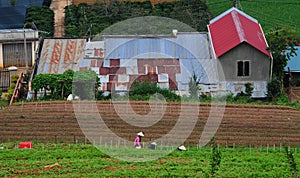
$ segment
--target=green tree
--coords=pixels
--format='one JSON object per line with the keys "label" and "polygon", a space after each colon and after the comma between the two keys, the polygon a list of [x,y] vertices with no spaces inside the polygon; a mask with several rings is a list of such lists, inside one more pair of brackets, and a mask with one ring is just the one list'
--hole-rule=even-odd
{"label": "green tree", "polygon": [[74,71],[69,69],[70,70],[65,71],[62,76],[62,81],[61,79],[62,83],[63,83],[61,89],[62,87],[62,93],[63,97],[67,97],[68,95],[72,93],[72,85],[74,73]]}
{"label": "green tree", "polygon": [[277,78],[281,83],[281,85],[283,84],[284,72],[284,68],[287,64],[288,60],[290,60],[290,57],[296,55],[296,51],[295,47],[294,47],[297,41],[297,38],[294,32],[287,28],[275,28],[274,33],[270,33],[266,35],[269,45],[269,49],[271,52],[273,59],[273,65],[272,76]]}
{"label": "green tree", "polygon": [[10,4],[11,6],[15,6],[16,4],[16,0],[10,0]]}
{"label": "green tree", "polygon": [[275,100],[280,96],[281,92],[281,84],[279,80],[275,77],[267,84],[267,97],[272,98],[270,99]]}
{"label": "green tree", "polygon": [[199,90],[198,86],[199,82],[198,83],[197,78],[195,74],[191,77],[189,84],[189,88],[190,98],[194,99],[197,98],[198,100],[198,90]]}
{"label": "green tree", "polygon": [[36,26],[38,30],[42,32],[43,33],[39,33],[39,36],[42,37],[53,37],[54,31],[54,12],[48,7],[44,6],[40,7],[36,6],[31,6],[27,8],[25,20],[25,24],[29,24],[33,22]]}
{"label": "green tree", "polygon": [[[60,99],[65,98],[70,94],[72,93],[72,85],[74,72],[72,70],[68,70],[61,74],[40,74],[36,75],[32,82],[32,89],[36,92],[40,90],[44,90],[44,97],[54,99]],[[46,91],[50,91],[50,95],[48,97]]]}
{"label": "green tree", "polygon": [[[96,3],[92,5],[84,4],[74,5],[70,5],[65,8],[65,27],[66,37],[85,37],[91,35],[93,37],[98,34],[111,25],[124,20],[131,18],[145,16],[156,16],[172,18],[188,25],[199,31],[207,31],[206,26],[209,21],[209,13],[206,5],[204,2],[197,0],[181,0],[173,2],[166,2],[158,3],[153,7],[150,1],[139,2],[121,1],[113,0],[107,3],[105,1]],[[122,31],[133,32],[128,34],[146,34],[164,31],[169,26],[168,22],[156,22],[155,26],[151,29],[145,32],[145,26],[142,23],[137,26],[130,24],[127,25],[121,27],[126,29]],[[177,24],[170,29],[176,28],[180,31],[190,31],[191,27],[187,30],[182,30],[182,26]],[[168,35],[172,31],[168,30]],[[144,32],[146,33],[134,33],[136,32]],[[113,34],[113,32],[109,32],[109,34]],[[122,30],[117,31],[121,32]]]}

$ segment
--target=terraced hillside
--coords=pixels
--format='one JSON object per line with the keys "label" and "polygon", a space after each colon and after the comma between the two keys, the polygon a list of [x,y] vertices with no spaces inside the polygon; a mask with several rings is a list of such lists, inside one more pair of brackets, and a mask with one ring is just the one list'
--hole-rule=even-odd
{"label": "terraced hillside", "polygon": [[[160,121],[148,127],[140,127],[131,125],[120,118],[133,117],[132,113],[130,110],[131,106],[134,112],[139,114],[141,122],[156,116],[152,114],[146,115],[151,111],[148,102],[130,102],[130,106],[123,102],[111,103],[107,101],[99,101],[94,107],[91,103],[86,103],[80,108],[74,108],[73,103],[64,101],[56,101],[54,102],[38,102],[26,103],[10,106],[8,109],[0,111],[0,142],[11,141],[28,141],[51,142],[83,142],[87,141],[79,126],[75,116],[80,116],[74,110],[79,110],[86,114],[90,114],[86,119],[86,123],[90,128],[88,132],[99,138],[108,134],[103,130],[99,129],[97,120],[91,111],[98,110],[107,127],[116,134],[125,139],[132,141],[138,131],[142,130],[146,133],[143,141],[150,141],[159,138],[172,130],[181,115],[185,121],[184,125],[179,132],[185,129],[189,129],[189,122],[191,117],[197,115],[198,119],[192,132],[186,142],[189,146],[198,144],[202,132],[211,111],[211,106],[207,104],[183,103],[167,103],[165,107],[165,113]],[[215,136],[217,143],[229,146],[238,145],[242,146],[249,145],[278,146],[284,142],[294,146],[300,146],[300,111],[288,107],[265,105],[226,105],[224,116]],[[189,111],[182,115],[181,110]],[[117,114],[115,107],[119,108],[116,110],[122,114]],[[199,114],[196,112],[199,108]]]}

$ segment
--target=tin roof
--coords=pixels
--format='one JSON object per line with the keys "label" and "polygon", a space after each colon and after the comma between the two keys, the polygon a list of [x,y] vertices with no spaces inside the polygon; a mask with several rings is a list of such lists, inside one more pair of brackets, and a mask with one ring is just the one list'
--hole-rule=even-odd
{"label": "tin roof", "polygon": [[85,39],[45,39],[43,45],[39,63],[38,70],[38,74],[42,73],[55,74],[60,74],[69,69],[76,71],[80,70],[79,69],[79,65],[80,61],[83,57],[84,53],[84,48],[86,41]]}
{"label": "tin roof", "polygon": [[268,45],[267,44],[264,34],[260,25],[257,20],[253,18],[241,11],[235,8],[232,8],[210,21],[210,23],[208,26],[210,36],[215,55],[218,58],[232,49],[241,43],[245,42],[252,46],[266,55],[270,57],[271,56],[270,52],[266,49]]}
{"label": "tin roof", "polygon": [[288,62],[287,66],[285,67],[285,71],[288,71],[288,67],[289,68],[291,72],[300,72],[300,46],[295,46],[296,50],[296,53],[297,55],[290,58],[290,60]]}
{"label": "tin roof", "polygon": [[187,84],[194,73],[198,78],[200,83],[212,83],[216,82],[217,74],[216,64],[216,60],[213,60],[212,57],[210,45],[208,38],[207,33],[178,33],[176,37],[166,37],[162,38],[154,37],[139,37],[141,36],[133,37],[105,38],[105,50],[104,67],[110,67],[110,59],[119,59],[122,61],[126,61],[129,63],[135,62],[136,59],[173,59],[175,58],[180,60],[181,76],[181,82]]}

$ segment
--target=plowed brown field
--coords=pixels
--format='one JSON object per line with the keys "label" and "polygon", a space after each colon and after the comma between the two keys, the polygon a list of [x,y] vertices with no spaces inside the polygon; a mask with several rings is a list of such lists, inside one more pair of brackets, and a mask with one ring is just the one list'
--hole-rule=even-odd
{"label": "plowed brown field", "polygon": [[[231,146],[236,145],[236,146],[263,145],[278,146],[284,142],[292,146],[300,146],[300,111],[294,109],[289,107],[269,105],[237,105],[227,104],[225,108],[225,112],[221,123],[215,135],[216,142],[223,145]],[[27,141],[50,142],[83,142],[87,141],[77,121],[72,102],[60,101],[54,101],[52,102],[33,102],[20,104],[11,106],[5,110],[0,111],[0,142],[11,141]],[[137,132],[142,130],[146,133],[143,141],[150,141],[160,137],[168,133],[174,126],[178,120],[182,108],[188,109],[190,113],[182,116],[187,121],[186,125],[188,130],[189,118],[196,114],[198,118],[197,122],[190,136],[185,143],[189,145],[195,145],[199,143],[199,140],[210,113],[211,109],[211,105],[206,103],[198,105],[194,103],[167,103],[165,112],[162,118],[156,123],[148,127],[139,127],[129,124],[121,118],[125,116],[132,117],[129,111],[131,107],[143,119],[150,119],[151,115],[146,115],[151,111],[148,102],[142,102],[132,101],[129,106],[124,102],[120,102],[116,105],[108,101],[97,101],[97,108],[87,102],[81,111],[86,114],[89,112],[86,108],[97,110],[108,128],[117,135],[128,140],[133,140]],[[91,119],[86,121],[90,128],[89,132],[95,133],[98,136],[105,136],[105,133],[95,129],[97,129],[95,120]],[[118,115],[114,107],[120,108],[123,116]],[[195,113],[196,107],[199,107],[199,113]]]}

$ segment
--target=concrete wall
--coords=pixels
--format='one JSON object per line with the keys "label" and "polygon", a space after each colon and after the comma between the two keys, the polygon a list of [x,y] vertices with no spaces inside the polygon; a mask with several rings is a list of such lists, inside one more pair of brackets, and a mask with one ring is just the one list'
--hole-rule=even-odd
{"label": "concrete wall", "polygon": [[[223,80],[230,81],[267,81],[269,80],[270,72],[270,66],[271,60],[265,55],[251,46],[246,43],[243,43],[238,46],[234,48],[230,51],[219,58],[220,63],[223,69],[225,77]],[[245,60],[250,61],[250,76],[244,77],[237,76],[237,61],[239,61],[240,60]]]}

